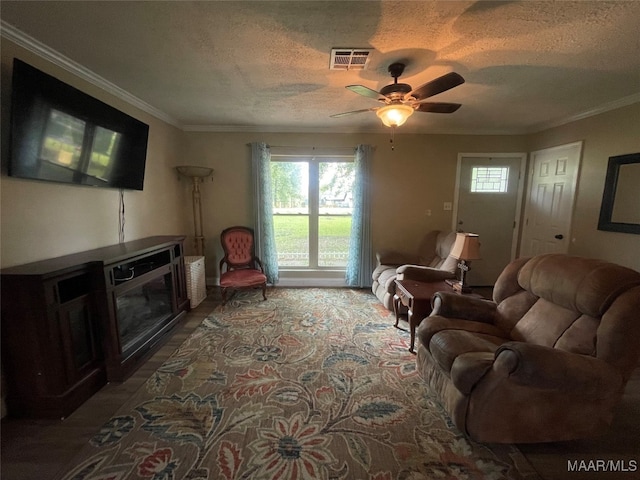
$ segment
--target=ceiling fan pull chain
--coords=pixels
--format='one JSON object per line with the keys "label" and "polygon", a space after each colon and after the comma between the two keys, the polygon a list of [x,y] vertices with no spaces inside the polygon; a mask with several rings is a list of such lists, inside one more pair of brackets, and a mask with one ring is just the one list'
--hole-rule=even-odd
{"label": "ceiling fan pull chain", "polygon": [[395,128],[393,125],[391,128],[391,135],[390,139],[391,149],[393,152],[395,148],[394,143],[394,138]]}

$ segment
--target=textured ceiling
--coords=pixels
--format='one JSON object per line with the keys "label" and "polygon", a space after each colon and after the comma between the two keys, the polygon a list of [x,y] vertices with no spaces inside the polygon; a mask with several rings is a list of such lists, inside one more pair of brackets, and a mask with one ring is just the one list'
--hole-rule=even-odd
{"label": "textured ceiling", "polygon": [[[358,83],[377,90],[393,81],[386,71],[391,62],[403,61],[408,65],[400,81],[416,87],[452,70],[464,76],[466,83],[431,99],[464,105],[454,114],[415,113],[401,129],[405,132],[444,133],[511,133],[530,132],[617,105],[640,101],[640,1],[479,2],[305,1],[110,2],[80,1],[15,2],[4,0],[0,4],[2,21],[90,70],[161,112],[186,129],[297,131],[384,131],[373,111],[335,119],[332,114],[377,106],[377,101],[351,93],[344,86]],[[335,47],[374,48],[367,71],[329,71],[330,50]]]}

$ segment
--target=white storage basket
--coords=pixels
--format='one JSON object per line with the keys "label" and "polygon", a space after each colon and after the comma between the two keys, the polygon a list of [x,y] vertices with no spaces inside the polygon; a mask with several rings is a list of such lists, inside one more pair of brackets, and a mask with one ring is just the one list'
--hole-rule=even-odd
{"label": "white storage basket", "polygon": [[185,268],[187,292],[188,297],[190,301],[190,306],[192,309],[199,305],[207,296],[206,288],[205,267],[205,256],[185,256]]}

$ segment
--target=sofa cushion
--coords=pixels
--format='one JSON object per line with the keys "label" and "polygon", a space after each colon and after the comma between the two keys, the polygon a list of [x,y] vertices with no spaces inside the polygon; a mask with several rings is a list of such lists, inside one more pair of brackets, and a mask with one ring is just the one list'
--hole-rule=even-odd
{"label": "sofa cushion", "polygon": [[[554,347],[560,336],[582,315],[578,312],[565,308],[541,298],[526,312],[511,332],[511,336],[514,340],[527,342],[550,347]],[[593,333],[595,337],[595,330]]]}
{"label": "sofa cushion", "polygon": [[539,299],[522,318],[511,332],[511,337],[515,340],[559,349],[574,353],[593,356],[596,352],[596,341],[598,328],[600,324],[600,320],[596,318],[563,308],[544,299]]}
{"label": "sofa cushion", "polygon": [[601,317],[615,299],[619,295],[634,285],[638,285],[638,272],[627,268],[600,260],[568,256],[559,254],[551,254],[535,257],[525,264],[518,273],[518,282],[522,288],[529,291],[535,295],[567,309],[572,310],[595,317]]}
{"label": "sofa cushion", "polygon": [[396,278],[396,266],[391,266],[382,266],[387,268],[381,268],[377,273],[377,282],[384,287],[386,292],[395,292],[395,285],[394,281]]}
{"label": "sofa cushion", "polygon": [[266,276],[261,271],[253,269],[239,269],[237,270],[227,271],[220,276],[220,287],[231,287],[236,288],[247,287],[261,284],[266,282]]}
{"label": "sofa cushion", "polygon": [[456,238],[456,232],[431,232],[438,234],[432,239],[427,237],[429,241],[423,242],[419,249],[419,264],[451,272],[455,272],[457,266],[458,260],[449,255]]}
{"label": "sofa cushion", "polygon": [[[494,323],[507,332],[511,332],[514,327],[520,320],[538,300],[539,298],[527,291],[523,290],[518,290],[517,292],[506,298],[497,305]],[[495,296],[495,288],[494,290],[494,298]]]}

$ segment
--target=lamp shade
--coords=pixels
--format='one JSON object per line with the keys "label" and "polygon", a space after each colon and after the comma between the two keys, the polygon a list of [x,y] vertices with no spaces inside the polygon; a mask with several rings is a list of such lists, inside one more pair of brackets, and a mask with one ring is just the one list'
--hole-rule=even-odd
{"label": "lamp shade", "polygon": [[413,107],[402,104],[391,104],[380,108],[376,111],[376,115],[380,118],[385,126],[394,127],[400,126],[405,123],[408,118],[412,115],[414,111]]}
{"label": "lamp shade", "polygon": [[450,254],[452,257],[462,260],[473,260],[480,259],[479,246],[479,237],[477,234],[469,233],[457,233],[455,242]]}
{"label": "lamp shade", "polygon": [[195,178],[205,178],[213,173],[213,169],[208,167],[192,166],[177,166],[176,169],[179,173],[185,176]]}

